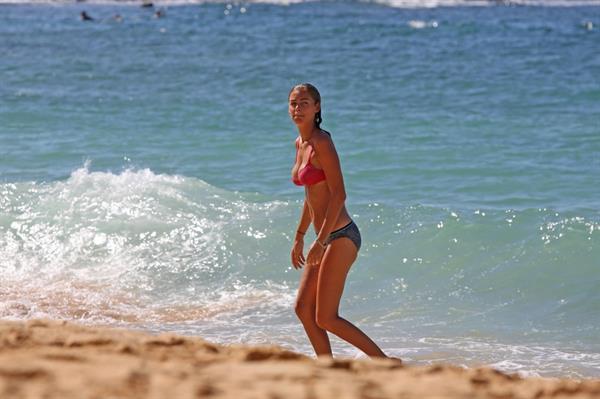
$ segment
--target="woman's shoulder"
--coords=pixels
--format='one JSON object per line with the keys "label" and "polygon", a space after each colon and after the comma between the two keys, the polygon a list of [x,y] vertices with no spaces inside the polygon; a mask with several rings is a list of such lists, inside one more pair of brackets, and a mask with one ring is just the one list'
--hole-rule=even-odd
{"label": "woman's shoulder", "polygon": [[334,150],[333,142],[330,133],[322,129],[321,130],[321,134],[317,135],[311,139],[313,147],[317,153],[321,151],[322,152],[326,152]]}
{"label": "woman's shoulder", "polygon": [[311,139],[311,141],[317,145],[321,145],[329,143],[332,143],[331,133],[325,130],[321,129],[320,130],[320,134],[316,135],[314,135]]}

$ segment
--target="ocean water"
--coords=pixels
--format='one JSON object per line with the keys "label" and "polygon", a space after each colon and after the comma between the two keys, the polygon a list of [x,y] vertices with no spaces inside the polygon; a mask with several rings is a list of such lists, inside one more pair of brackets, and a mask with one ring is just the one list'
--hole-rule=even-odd
{"label": "ocean water", "polygon": [[[381,1],[158,3],[153,11],[133,3],[14,2],[0,6],[0,317],[6,319],[55,318],[201,336],[220,343],[277,344],[309,355],[313,352],[293,309],[300,273],[291,267],[289,254],[304,192],[289,181],[297,132],[287,115],[287,95],[292,85],[307,80],[321,89],[324,127],[331,132],[343,166],[348,209],[363,234],[362,250],[348,277],[340,313],[361,327],[387,352],[411,364],[448,363],[467,366],[489,365],[505,371],[540,376],[600,377],[600,8],[595,1]],[[357,357],[360,352],[333,336],[334,355]],[[89,22],[78,20],[83,9],[96,20]],[[158,7],[166,13],[162,19],[152,17]]]}

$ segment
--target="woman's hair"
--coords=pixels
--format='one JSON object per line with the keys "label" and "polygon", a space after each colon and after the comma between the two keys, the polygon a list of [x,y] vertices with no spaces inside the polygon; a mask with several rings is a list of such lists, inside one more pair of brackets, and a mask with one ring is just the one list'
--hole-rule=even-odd
{"label": "woman's hair", "polygon": [[[321,103],[321,97],[319,92],[315,86],[309,83],[301,83],[294,86],[290,91],[288,95],[288,98],[294,90],[301,88],[306,89],[312,98],[316,102]],[[322,124],[322,119],[321,110],[315,114],[315,125],[319,130],[321,122]]]}

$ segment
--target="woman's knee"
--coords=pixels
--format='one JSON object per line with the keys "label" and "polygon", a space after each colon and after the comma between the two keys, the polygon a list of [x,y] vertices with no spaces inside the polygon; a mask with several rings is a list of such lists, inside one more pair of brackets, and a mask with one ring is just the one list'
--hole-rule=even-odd
{"label": "woman's knee", "polygon": [[295,312],[299,319],[303,320],[308,319],[314,319],[315,317],[315,307],[309,303],[299,300],[297,300],[294,307]]}
{"label": "woman's knee", "polygon": [[338,318],[339,318],[337,314],[330,314],[319,312],[317,312],[316,317],[316,322],[319,327],[326,330],[331,331],[335,329],[335,325]]}

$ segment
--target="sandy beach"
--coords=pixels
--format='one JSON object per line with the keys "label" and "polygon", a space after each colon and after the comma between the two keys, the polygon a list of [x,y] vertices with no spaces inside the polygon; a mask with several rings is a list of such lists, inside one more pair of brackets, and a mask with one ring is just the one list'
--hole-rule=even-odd
{"label": "sandy beach", "polygon": [[600,380],[577,381],[564,379],[522,378],[486,368],[465,369],[449,365],[419,366],[402,365],[392,360],[315,359],[273,346],[217,345],[196,337],[185,337],[168,334],[154,335],[129,330],[83,326],[61,321],[33,320],[26,322],[0,322],[0,397],[13,399],[28,398],[197,398],[202,397],[227,398],[508,398],[600,398]]}

